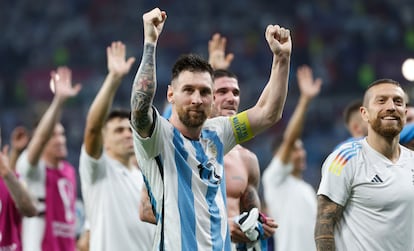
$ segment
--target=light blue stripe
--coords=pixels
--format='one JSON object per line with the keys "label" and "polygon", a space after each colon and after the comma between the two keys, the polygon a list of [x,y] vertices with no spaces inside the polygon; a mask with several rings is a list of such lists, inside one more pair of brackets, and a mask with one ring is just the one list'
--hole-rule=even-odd
{"label": "light blue stripe", "polygon": [[158,211],[157,210],[157,202],[153,194],[150,186],[148,181],[144,175],[142,175],[143,177],[144,182],[146,186],[147,191],[149,196],[151,205],[152,205],[152,209],[156,211],[154,212],[153,210],[153,212],[155,215],[156,220],[157,224],[160,218],[160,215]]}
{"label": "light blue stripe", "polygon": [[182,251],[193,250],[197,250],[197,245],[195,229],[195,220],[194,197],[192,190],[192,172],[191,167],[189,167],[186,161],[188,157],[188,152],[185,150],[183,141],[179,132],[175,127],[174,132],[173,143],[175,147],[175,161],[177,173],[178,183],[178,207],[180,215],[181,237]]}
{"label": "light blue stripe", "polygon": [[[213,251],[218,251],[222,250],[223,244],[223,240],[221,234],[221,222],[220,211],[215,200],[218,189],[221,185],[210,183],[208,179],[205,179],[205,181],[208,186],[205,199],[208,205],[208,209],[210,216],[210,233],[213,246]],[[207,155],[205,154],[204,150],[201,145],[199,141],[191,141],[196,151],[196,156],[197,160],[201,163],[206,163],[208,159]]]}
{"label": "light blue stripe", "polygon": [[[221,180],[219,185],[213,184],[209,184],[209,187],[207,191],[206,197],[209,207],[211,226],[211,232],[213,244],[213,250],[218,251],[223,249],[223,239],[221,233],[221,228],[222,220],[227,221],[227,219],[222,219],[220,216],[220,210],[218,207],[215,199],[217,195],[218,189],[220,188],[221,195],[224,201],[225,206],[224,211],[227,207],[226,204],[226,195],[225,176],[225,172],[223,168]],[[223,166],[224,162],[223,158],[224,154],[223,145],[220,139],[214,131],[204,130],[202,133],[202,138],[208,139],[212,141],[215,146],[217,151],[217,155],[216,162],[222,166]],[[231,250],[231,246],[230,233],[227,226],[226,237],[224,243],[224,250],[229,251]]]}

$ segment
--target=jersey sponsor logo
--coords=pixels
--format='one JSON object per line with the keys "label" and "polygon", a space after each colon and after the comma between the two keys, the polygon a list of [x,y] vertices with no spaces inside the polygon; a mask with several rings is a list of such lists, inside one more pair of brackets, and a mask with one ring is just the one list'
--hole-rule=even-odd
{"label": "jersey sponsor logo", "polygon": [[344,147],[339,151],[330,165],[328,169],[329,171],[339,177],[343,169],[349,160],[353,157],[357,155],[357,150],[361,148],[362,147],[360,143],[356,142],[352,142]]}
{"label": "jersey sponsor logo", "polygon": [[198,167],[199,171],[199,175],[201,179],[209,182],[212,184],[216,184],[214,185],[220,184],[221,178],[221,177],[219,169],[219,164],[218,166],[212,158],[211,160],[207,161],[209,162],[199,164]]}
{"label": "jersey sponsor logo", "polygon": [[374,183],[381,183],[384,181],[377,175],[376,175],[372,178],[371,182]]}
{"label": "jersey sponsor logo", "polygon": [[53,231],[53,235],[57,237],[69,238],[73,238],[75,235],[75,226],[74,224],[70,224],[63,222],[53,221],[52,224]]}
{"label": "jersey sponsor logo", "polygon": [[66,222],[71,222],[73,221],[75,217],[74,213],[72,209],[73,208],[72,206],[75,201],[74,189],[73,185],[68,179],[64,178],[60,178],[57,183],[60,196],[62,200],[65,212],[65,218]]}

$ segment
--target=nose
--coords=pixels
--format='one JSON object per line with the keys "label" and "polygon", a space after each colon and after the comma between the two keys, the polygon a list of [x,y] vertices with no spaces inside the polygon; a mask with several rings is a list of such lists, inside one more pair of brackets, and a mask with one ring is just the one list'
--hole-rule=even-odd
{"label": "nose", "polygon": [[132,131],[129,127],[128,129],[124,130],[124,135],[127,137],[132,137]]}
{"label": "nose", "polygon": [[195,91],[195,93],[194,91],[191,97],[192,99],[192,104],[201,104],[202,102],[202,100],[201,95],[199,91]]}
{"label": "nose", "polygon": [[386,103],[386,108],[387,110],[394,111],[396,108],[395,104],[393,99],[388,99]]}
{"label": "nose", "polygon": [[236,96],[231,92],[230,92],[226,95],[226,99],[229,103],[233,104],[235,102],[236,98]]}

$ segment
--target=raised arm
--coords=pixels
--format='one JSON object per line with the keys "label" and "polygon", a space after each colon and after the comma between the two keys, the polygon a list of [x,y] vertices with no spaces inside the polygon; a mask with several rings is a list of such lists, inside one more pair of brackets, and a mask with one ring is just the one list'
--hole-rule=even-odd
{"label": "raised arm", "polygon": [[322,80],[318,78],[319,79],[314,80],[312,70],[309,66],[303,66],[298,68],[297,73],[297,79],[300,91],[300,97],[298,103],[292,116],[290,119],[286,129],[283,136],[283,140],[277,153],[277,155],[284,164],[287,164],[290,160],[290,156],[294,147],[295,141],[300,138],[303,130],[304,124],[305,119],[308,106],[312,99],[318,95],[320,91]]}
{"label": "raised arm", "polygon": [[66,100],[77,95],[81,89],[81,85],[79,84],[72,86],[72,73],[70,69],[66,67],[60,67],[55,71],[51,71],[51,88],[54,93],[54,97],[52,102],[43,116],[35,130],[31,140],[28,146],[28,161],[33,167],[37,164],[41,156],[43,150],[46,144],[51,137],[55,126],[59,121],[63,105]]}
{"label": "raised arm", "polygon": [[155,49],[159,36],[162,31],[167,16],[165,11],[162,11],[158,8],[156,8],[148,12],[143,15],[144,37],[144,41],[143,56],[132,87],[131,104],[131,123],[135,130],[143,137],[148,137],[153,123],[152,105],[156,87]]}
{"label": "raised arm", "polygon": [[281,118],[287,94],[290,63],[290,57],[292,46],[290,34],[290,31],[277,25],[268,25],[265,33],[266,39],[273,54],[273,59],[269,81],[265,87],[256,105],[248,110],[247,111],[251,129],[254,134],[258,134],[273,125]]}
{"label": "raised arm", "polygon": [[106,49],[108,73],[103,83],[90,108],[87,116],[84,137],[84,144],[87,154],[97,159],[102,155],[103,142],[102,131],[105,121],[113,102],[115,94],[121,83],[125,75],[129,73],[131,67],[135,60],[135,58],[130,58],[126,60],[126,48],[124,44],[118,41],[119,42],[114,42]]}
{"label": "raised arm", "polygon": [[18,158],[29,142],[29,134],[27,130],[22,126],[17,126],[19,127],[14,128],[11,135],[11,148],[9,154],[9,159],[10,167],[14,172],[17,161]]}
{"label": "raised arm", "polygon": [[227,70],[230,66],[232,61],[234,58],[234,54],[230,53],[226,55],[225,52],[227,41],[227,39],[219,34],[220,33],[215,33],[212,37],[208,44],[209,58],[209,62],[213,69],[215,70],[219,69],[223,69]]}
{"label": "raised arm", "polygon": [[13,200],[17,208],[22,215],[29,217],[35,216],[37,214],[37,210],[35,204],[30,195],[21,182],[17,178],[10,166],[9,159],[7,154],[8,150],[8,146],[5,146],[0,153],[0,176],[4,181]]}
{"label": "raised arm", "polygon": [[315,233],[314,233],[316,245],[318,251],[334,251],[335,249],[334,230],[335,226],[339,221],[342,216],[343,207],[337,204],[332,201],[327,197],[323,195],[318,195],[317,204],[318,202],[317,216],[315,229]]}

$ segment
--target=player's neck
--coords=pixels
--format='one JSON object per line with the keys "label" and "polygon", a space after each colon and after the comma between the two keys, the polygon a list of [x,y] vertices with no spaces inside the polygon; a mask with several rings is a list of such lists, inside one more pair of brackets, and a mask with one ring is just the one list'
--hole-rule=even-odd
{"label": "player's neck", "polygon": [[45,162],[47,167],[50,168],[54,168],[52,169],[58,168],[61,161],[62,160],[58,158],[45,155],[44,154],[43,159]]}
{"label": "player's neck", "polygon": [[131,165],[130,164],[130,156],[124,154],[123,156],[118,155],[112,152],[108,151],[107,154],[110,157],[116,160],[129,169],[130,169]]}
{"label": "player's neck", "polygon": [[299,170],[293,170],[291,174],[293,174],[291,175],[299,179],[303,179],[303,172]]}
{"label": "player's neck", "polygon": [[398,161],[400,155],[399,136],[398,136],[391,138],[384,137],[375,133],[370,133],[367,137],[367,141],[370,146],[375,150],[383,155],[394,163]]}

